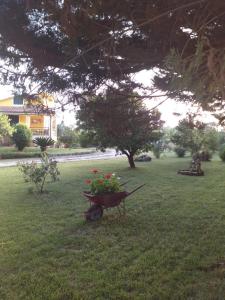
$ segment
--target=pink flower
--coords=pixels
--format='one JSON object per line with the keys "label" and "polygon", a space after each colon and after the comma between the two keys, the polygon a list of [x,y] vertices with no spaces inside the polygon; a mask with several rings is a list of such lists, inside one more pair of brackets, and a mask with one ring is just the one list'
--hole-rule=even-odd
{"label": "pink flower", "polygon": [[110,179],[112,177],[112,173],[109,173],[105,175],[104,178],[106,179]]}
{"label": "pink flower", "polygon": [[98,169],[92,169],[92,173],[96,174],[97,173],[99,172]]}
{"label": "pink flower", "polygon": [[85,182],[85,183],[89,185],[89,183],[90,185],[92,181],[90,179],[86,179]]}

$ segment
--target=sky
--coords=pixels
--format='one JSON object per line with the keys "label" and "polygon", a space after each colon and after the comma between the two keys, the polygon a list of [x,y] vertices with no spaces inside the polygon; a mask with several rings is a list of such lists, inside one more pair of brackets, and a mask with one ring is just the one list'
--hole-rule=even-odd
{"label": "sky", "polygon": [[[177,126],[178,122],[185,117],[188,112],[197,112],[199,111],[197,107],[192,104],[187,104],[180,102],[175,101],[172,99],[168,99],[162,104],[158,107],[157,108],[161,113],[161,117],[165,122],[165,126],[169,127],[173,127]],[[135,79],[139,82],[148,87],[151,86],[151,81],[153,77],[154,73],[151,71],[143,70],[136,75]],[[208,112],[204,112],[200,110],[202,117],[201,116],[202,121],[208,123],[212,122],[216,122],[216,119]],[[157,100],[154,100],[150,99],[145,101],[146,104],[148,108],[153,108],[165,98],[157,98]],[[174,113],[176,114],[180,114],[180,116],[174,115]]]}
{"label": "sky", "polygon": [[[188,105],[183,103],[177,102],[171,99],[169,99],[159,106],[158,109],[161,113],[161,117],[165,122],[165,127],[174,127],[178,124],[179,120],[185,117],[188,112],[196,112],[197,109],[190,104]],[[60,110],[57,111],[57,122],[58,124],[64,121],[65,125],[71,126],[75,126],[76,122],[74,111],[72,105],[68,110],[63,112]],[[151,83],[152,73],[149,71],[141,71],[136,75],[135,79],[145,85],[150,87]],[[6,98],[12,96],[12,88],[9,86],[0,86],[0,99]],[[157,98],[157,100],[145,100],[145,103],[148,108],[152,108],[156,106],[160,102],[164,99],[162,98]],[[203,115],[202,120],[207,123],[215,121],[215,118],[210,115],[210,113],[204,112],[201,114]],[[179,117],[174,115],[174,113],[179,113],[180,115]]]}

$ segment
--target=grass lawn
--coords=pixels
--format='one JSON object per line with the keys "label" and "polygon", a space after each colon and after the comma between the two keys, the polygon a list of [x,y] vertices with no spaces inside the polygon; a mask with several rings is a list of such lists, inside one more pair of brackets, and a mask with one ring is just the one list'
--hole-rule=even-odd
{"label": "grass lawn", "polygon": [[[0,158],[4,159],[17,158],[19,158],[40,157],[41,152],[39,147],[26,147],[23,151],[19,151],[14,147],[0,147]],[[84,154],[91,153],[96,151],[95,148],[48,148],[47,152],[51,155],[69,155]]]}
{"label": "grass lawn", "polygon": [[[225,199],[224,195],[225,179],[224,164],[218,161],[203,164],[205,177],[192,177],[177,175],[175,171],[188,165],[188,159],[166,158],[146,163],[139,163],[137,170],[128,170],[126,161],[121,159],[115,160],[60,164],[61,182],[49,186],[49,192],[40,198],[27,192],[27,186],[23,181],[16,168],[0,168],[1,196],[0,194],[0,300],[30,300],[111,299],[153,299],[157,300],[166,299],[224,299],[225,291]],[[127,217],[119,217],[116,208],[105,212],[102,220],[95,223],[85,223],[83,217],[83,212],[89,207],[81,193],[85,187],[83,182],[89,172],[94,166],[105,171],[113,171],[125,179],[131,179],[128,185],[130,189],[143,182],[147,183],[144,188],[127,199]]]}

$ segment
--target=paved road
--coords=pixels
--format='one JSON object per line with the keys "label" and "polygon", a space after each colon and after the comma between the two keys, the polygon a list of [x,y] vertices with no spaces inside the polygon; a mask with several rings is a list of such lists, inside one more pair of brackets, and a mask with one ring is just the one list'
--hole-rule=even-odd
{"label": "paved road", "polygon": [[[116,156],[116,154],[115,150],[108,150],[105,152],[99,152],[87,154],[74,155],[66,156],[56,156],[55,159],[56,161],[61,162],[68,162],[86,160],[94,160],[109,159],[121,157],[120,155]],[[0,160],[0,168],[3,167],[9,167],[16,166],[18,162],[32,162],[30,161],[40,162],[40,159],[38,158],[22,158],[20,159],[6,159]]]}

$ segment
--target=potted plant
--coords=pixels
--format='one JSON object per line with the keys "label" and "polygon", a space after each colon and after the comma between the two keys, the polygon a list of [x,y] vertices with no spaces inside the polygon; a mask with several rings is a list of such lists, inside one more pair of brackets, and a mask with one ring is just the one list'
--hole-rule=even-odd
{"label": "potted plant", "polygon": [[120,205],[121,201],[127,196],[127,192],[123,190],[123,186],[120,182],[120,178],[114,173],[110,173],[104,174],[97,169],[93,169],[92,172],[95,177],[91,179],[89,178],[84,181],[90,187],[89,191],[84,191],[84,196],[86,196],[92,205],[90,208],[85,214],[87,220],[96,220],[102,217],[104,207],[105,208],[114,207]]}
{"label": "potted plant", "polygon": [[123,187],[127,182],[121,184],[120,177],[117,177],[115,173],[110,173],[104,174],[100,172],[96,169],[93,169],[92,172],[94,175],[94,179],[86,179],[85,182],[90,187],[89,191],[84,191],[84,196],[87,197],[90,202],[90,208],[85,212],[85,216],[86,220],[91,221],[95,221],[101,218],[103,214],[103,210],[107,208],[113,207],[117,207],[120,213],[120,207],[122,203],[123,212],[125,215],[125,198],[132,194],[144,186],[145,184],[139,186],[130,192],[124,191]]}
{"label": "potted plant", "polygon": [[113,193],[121,191],[121,187],[120,178],[115,175],[117,174],[113,173],[109,173],[105,174],[101,173],[98,169],[94,169],[91,171],[94,176],[94,178],[90,179],[90,178],[85,180],[85,182],[90,188],[89,193],[93,195],[103,195],[111,193]]}

